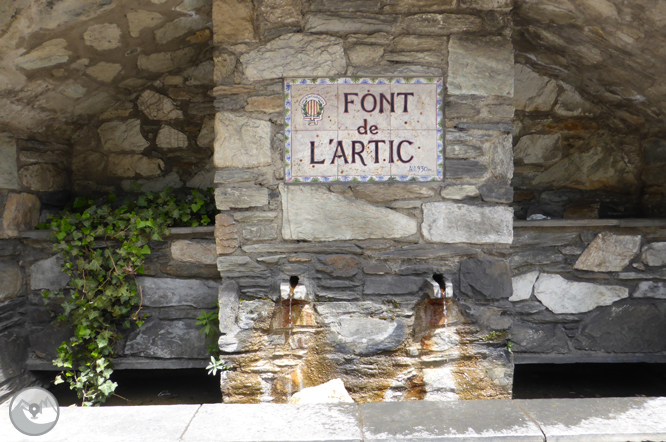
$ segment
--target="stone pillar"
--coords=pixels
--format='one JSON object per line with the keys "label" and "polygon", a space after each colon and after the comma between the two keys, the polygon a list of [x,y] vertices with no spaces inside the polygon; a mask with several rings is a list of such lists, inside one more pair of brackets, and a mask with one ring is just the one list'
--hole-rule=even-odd
{"label": "stone pillar", "polygon": [[[344,2],[284,0],[215,0],[214,5],[216,96],[215,142],[216,202],[223,215],[217,217],[218,267],[226,284],[220,292],[221,330],[220,349],[235,368],[221,378],[224,402],[283,402],[300,389],[340,377],[356,401],[439,399],[510,398],[513,367],[505,333],[512,321],[502,315],[501,302],[511,297],[511,271],[504,257],[512,240],[512,177],[513,57],[508,14],[512,2],[437,2],[422,11],[423,3],[411,0],[384,4],[376,1]],[[444,161],[441,181],[364,183],[345,181],[292,184],[286,178],[285,77],[334,79],[366,77],[443,78],[441,139]],[[313,303],[280,297],[280,285],[295,277],[315,296]],[[453,298],[430,298],[433,275],[453,287]]]}

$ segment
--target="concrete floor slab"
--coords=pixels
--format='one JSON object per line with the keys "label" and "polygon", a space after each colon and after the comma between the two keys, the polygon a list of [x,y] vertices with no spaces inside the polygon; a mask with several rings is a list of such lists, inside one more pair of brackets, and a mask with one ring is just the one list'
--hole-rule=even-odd
{"label": "concrete floor slab", "polygon": [[593,442],[666,441],[666,397],[659,398],[629,398],[525,400],[515,401],[540,427],[549,442]]}
{"label": "concrete floor slab", "polygon": [[37,442],[41,441],[58,442],[142,442],[150,441],[173,442],[179,441],[200,405],[182,405],[107,407],[60,407],[60,416],[56,425],[51,431],[41,436],[25,436],[13,427],[10,420],[8,402],[0,406],[0,441],[5,442]]}
{"label": "concrete floor slab", "polygon": [[393,441],[398,440],[421,441],[460,441],[483,440],[502,441],[543,442],[544,438],[542,432],[520,409],[513,401],[498,400],[496,401],[408,402],[380,403],[366,404],[359,407],[363,424],[363,435],[365,441]]}
{"label": "concrete floor slab", "polygon": [[358,415],[358,407],[354,405],[336,405],[326,404],[322,405],[252,404],[211,404],[202,406],[192,421],[183,438],[184,442],[221,442],[316,441],[361,441],[361,436]]}

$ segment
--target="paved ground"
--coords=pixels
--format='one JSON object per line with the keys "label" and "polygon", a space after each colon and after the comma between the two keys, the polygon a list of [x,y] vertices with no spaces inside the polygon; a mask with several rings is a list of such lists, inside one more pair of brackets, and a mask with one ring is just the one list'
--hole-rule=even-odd
{"label": "paved ground", "polygon": [[52,431],[42,436],[28,438],[14,429],[9,418],[8,403],[0,404],[0,440],[4,442],[25,441],[99,442],[158,442],[307,441],[446,441],[472,442],[476,441],[579,442],[666,441],[666,397],[656,398],[566,399],[497,401],[378,403],[362,405],[228,405],[222,404],[85,408],[62,408],[58,423]]}

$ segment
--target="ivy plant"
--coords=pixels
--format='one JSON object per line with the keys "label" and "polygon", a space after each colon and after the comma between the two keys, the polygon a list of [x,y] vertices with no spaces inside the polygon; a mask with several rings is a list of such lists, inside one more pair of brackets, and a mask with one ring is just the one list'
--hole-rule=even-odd
{"label": "ivy plant", "polygon": [[56,319],[70,326],[74,335],[58,347],[58,357],[52,362],[63,370],[56,378],[55,383],[68,382],[81,400],[83,406],[98,405],[114,394],[117,384],[112,380],[114,348],[121,338],[123,330],[129,330],[132,324],[142,325],[146,316],[141,313],[142,297],[141,287],[137,285],[136,276],[144,273],[144,261],[151,252],[148,242],[162,240],[169,232],[168,228],[174,226],[196,226],[209,224],[216,210],[210,192],[204,193],[194,190],[187,196],[174,194],[172,189],[168,188],[159,193],[145,193],[120,202],[113,194],[103,200],[95,201],[88,198],[77,198],[70,207],[41,227],[51,229],[56,241],[53,249],[63,257],[63,271],[71,277],[68,288],[57,292],[44,291],[45,302],[56,301],[62,306],[62,312]]}
{"label": "ivy plant", "polygon": [[217,303],[215,303],[211,306],[214,311],[208,312],[201,310],[201,315],[198,316],[195,325],[200,325],[200,335],[204,335],[207,343],[207,353],[215,357],[219,356],[218,335],[219,337],[219,307]]}

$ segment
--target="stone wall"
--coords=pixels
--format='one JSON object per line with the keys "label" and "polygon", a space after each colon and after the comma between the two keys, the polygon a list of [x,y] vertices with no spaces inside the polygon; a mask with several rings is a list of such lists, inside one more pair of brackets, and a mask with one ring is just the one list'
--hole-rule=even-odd
{"label": "stone wall", "polygon": [[516,130],[514,137],[515,174],[512,183],[514,190],[514,205],[517,219],[525,219],[531,216],[543,216],[551,218],[618,218],[650,216],[663,216],[657,194],[661,193],[663,163],[661,141],[653,138],[617,114],[609,115],[606,109],[585,99],[570,85],[535,70],[524,64],[517,63],[515,80]]}
{"label": "stone wall", "polygon": [[516,222],[514,240],[509,261],[513,275],[513,295],[498,309],[498,314],[511,319],[505,325],[510,334],[517,362],[547,363],[582,362],[661,362],[666,360],[666,296],[666,261],[665,222],[658,220],[615,220],[581,221],[546,221]]}
{"label": "stone wall", "polygon": [[[141,328],[133,327],[116,346],[117,357],[113,365],[118,369],[165,369],[205,367],[209,361],[206,342],[195,322],[202,311],[214,311],[218,295],[220,277],[215,265],[216,257],[212,227],[172,229],[172,234],[166,241],[150,243],[151,255],[145,266],[145,274],[137,279],[142,291],[143,302],[141,312],[148,316]],[[52,371],[57,369],[51,362],[57,354],[56,348],[71,335],[70,329],[53,321],[62,310],[55,301],[45,305],[42,295],[44,290],[58,290],[67,288],[69,277],[61,271],[61,260],[52,253],[52,242],[48,241],[48,232],[28,230],[15,239],[0,240],[2,287],[0,310],[4,346],[0,360],[0,396],[22,386],[30,378],[25,370]]]}
{"label": "stone wall", "polygon": [[[220,291],[220,349],[237,369],[222,375],[224,402],[285,402],[293,392],[340,376],[356,401],[474,398],[511,397],[512,357],[506,349],[502,337],[480,320],[489,306],[511,296],[510,271],[506,256],[512,237],[512,187],[513,50],[511,40],[510,2],[396,1],[274,1],[216,0],[213,5],[214,40],[216,44],[216,119],[215,164],[216,204],[222,212],[216,219],[217,261],[224,283]],[[285,184],[284,78],[341,77],[444,77],[444,178],[443,182],[366,184],[345,180],[324,184]],[[454,293],[454,298],[444,299],[433,276]]]}

